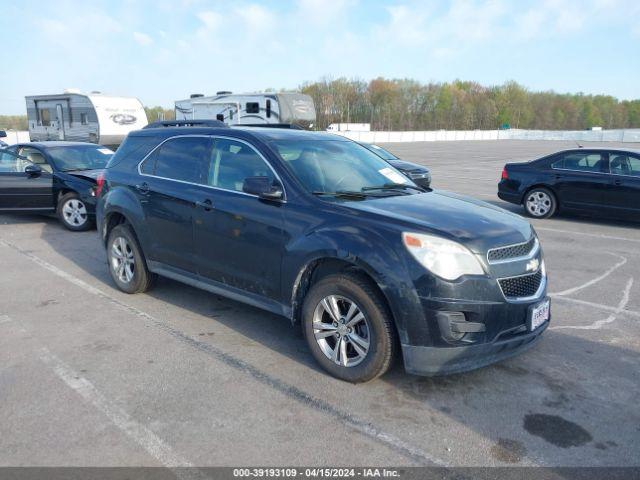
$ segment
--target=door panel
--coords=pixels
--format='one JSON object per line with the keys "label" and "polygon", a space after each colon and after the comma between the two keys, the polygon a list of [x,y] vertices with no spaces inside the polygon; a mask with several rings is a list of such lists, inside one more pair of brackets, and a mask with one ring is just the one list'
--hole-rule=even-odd
{"label": "door panel", "polygon": [[134,188],[144,210],[147,242],[146,252],[150,260],[162,263],[188,272],[196,273],[193,228],[196,201],[200,198],[198,185],[206,168],[211,148],[211,138],[194,136],[171,139],[162,144],[144,163],[142,169],[143,174],[138,178],[138,182]]}
{"label": "door panel", "polygon": [[10,152],[0,153],[0,210],[36,211],[49,210],[54,210],[53,195],[53,178],[51,173],[45,171],[36,175],[24,173],[24,168],[31,162]]}
{"label": "door panel", "polygon": [[640,216],[640,157],[626,153],[620,153],[612,152],[610,155],[610,182],[605,199],[607,206],[635,216]]}
{"label": "door panel", "polygon": [[[284,225],[282,211],[287,205],[280,202],[264,201],[253,195],[242,193],[243,179],[249,176],[267,176],[274,180],[275,176],[263,158],[247,144],[233,140],[217,139],[206,183],[214,188],[202,187],[200,203],[197,209],[195,228],[195,241],[199,272],[204,277],[253,293],[276,300],[280,300],[280,280],[282,256],[287,237],[283,229]],[[207,199],[212,205],[203,204]]]}
{"label": "door panel", "polygon": [[552,171],[554,186],[559,198],[561,205],[571,208],[590,209],[599,209],[603,207],[605,192],[609,185],[610,180],[606,171],[607,160],[606,155],[600,152],[585,152],[572,152],[564,155],[557,161],[553,163]]}

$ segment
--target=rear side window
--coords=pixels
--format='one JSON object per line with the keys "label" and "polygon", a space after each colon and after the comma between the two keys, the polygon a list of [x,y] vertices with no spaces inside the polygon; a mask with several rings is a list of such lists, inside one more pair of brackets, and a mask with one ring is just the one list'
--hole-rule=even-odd
{"label": "rear side window", "polygon": [[590,153],[587,152],[583,153],[569,153],[561,156],[553,163],[551,168],[590,172],[602,172],[603,170],[604,162],[602,154],[598,153]]}
{"label": "rear side window", "polygon": [[202,183],[203,176],[210,153],[210,139],[203,137],[179,137],[165,141],[142,166],[142,172],[163,178],[194,183]]}

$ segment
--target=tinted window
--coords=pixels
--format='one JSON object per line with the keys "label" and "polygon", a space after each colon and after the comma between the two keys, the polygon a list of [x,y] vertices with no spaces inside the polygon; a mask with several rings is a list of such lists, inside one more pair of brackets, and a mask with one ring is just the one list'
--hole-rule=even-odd
{"label": "tinted window", "polygon": [[557,168],[571,170],[593,172],[602,172],[604,164],[602,154],[596,153],[590,153],[586,152],[584,153],[575,152],[562,155],[559,159],[552,164],[552,168]]}
{"label": "tinted window", "polygon": [[263,176],[269,178],[272,182],[274,179],[274,174],[264,160],[249,146],[241,142],[225,139],[219,139],[215,141],[215,146],[209,167],[207,179],[207,185],[233,191],[243,191],[243,184],[246,177]]}
{"label": "tinted window", "polygon": [[255,114],[259,113],[260,110],[258,102],[247,102],[246,105],[246,112],[251,114]]}
{"label": "tinted window", "polygon": [[194,183],[202,183],[202,176],[203,168],[208,158],[210,147],[210,139],[202,137],[179,137],[167,141],[161,145],[157,152],[155,166],[154,175],[160,177]]}
{"label": "tinted window", "polygon": [[612,153],[610,157],[610,167],[611,173],[621,175],[635,176],[640,177],[640,158],[628,154]]}

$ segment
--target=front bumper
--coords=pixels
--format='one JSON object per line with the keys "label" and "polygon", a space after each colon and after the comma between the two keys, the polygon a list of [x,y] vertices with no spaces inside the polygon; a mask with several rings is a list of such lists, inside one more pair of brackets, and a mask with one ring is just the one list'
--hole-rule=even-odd
{"label": "front bumper", "polygon": [[[493,320],[498,320],[499,312],[512,315],[517,312],[524,312],[517,319],[513,318],[509,327],[500,320],[504,329],[495,335],[491,334],[487,335],[486,340],[466,345],[462,344],[433,346],[401,344],[406,372],[413,374],[431,376],[452,374],[476,369],[503,360],[521,353],[534,345],[539,339],[550,323],[551,318],[533,331],[527,330],[528,320],[528,313],[531,307],[545,301],[548,297],[543,296],[537,300],[529,303],[517,304],[506,303],[501,307],[495,304],[483,315],[475,316],[474,320],[490,325]],[[491,310],[492,314],[487,315]],[[435,311],[430,314],[435,315]]]}

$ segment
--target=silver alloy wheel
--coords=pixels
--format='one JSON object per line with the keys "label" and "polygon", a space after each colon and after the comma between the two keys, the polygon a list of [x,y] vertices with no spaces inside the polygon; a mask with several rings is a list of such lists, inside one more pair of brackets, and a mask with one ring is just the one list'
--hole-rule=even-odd
{"label": "silver alloy wheel", "polygon": [[313,317],[313,331],[316,341],[325,356],[338,365],[345,367],[352,367],[358,365],[366,358],[370,345],[370,329],[367,319],[356,303],[345,297],[337,295],[330,295],[321,300],[316,307]]}
{"label": "silver alloy wheel", "polygon": [[81,227],[86,223],[88,218],[86,206],[81,200],[73,198],[66,201],[63,206],[62,209],[63,216],[66,223],[74,227]]}
{"label": "silver alloy wheel", "polygon": [[111,267],[120,281],[124,283],[129,283],[133,279],[135,272],[135,260],[133,252],[129,243],[124,237],[118,237],[114,239],[111,249]]}
{"label": "silver alloy wheel", "polygon": [[547,214],[550,210],[552,206],[552,200],[548,194],[543,191],[538,190],[529,194],[526,201],[526,208],[530,214],[537,217],[541,217]]}

